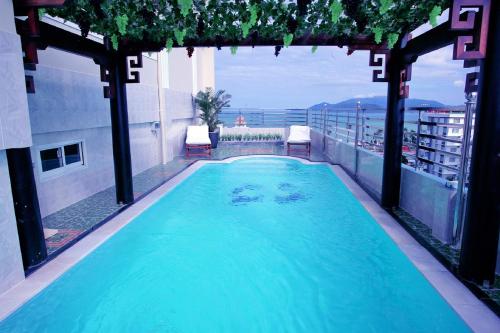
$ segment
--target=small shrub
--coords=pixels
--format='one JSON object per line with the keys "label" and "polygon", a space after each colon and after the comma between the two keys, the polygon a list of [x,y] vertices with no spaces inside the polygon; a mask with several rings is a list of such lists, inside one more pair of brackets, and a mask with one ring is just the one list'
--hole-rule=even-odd
{"label": "small shrub", "polygon": [[227,134],[221,135],[221,136],[220,140],[226,142],[240,142],[245,141],[243,142],[262,141],[278,141],[282,140],[282,135],[277,133],[261,133],[253,134],[248,133],[244,134]]}

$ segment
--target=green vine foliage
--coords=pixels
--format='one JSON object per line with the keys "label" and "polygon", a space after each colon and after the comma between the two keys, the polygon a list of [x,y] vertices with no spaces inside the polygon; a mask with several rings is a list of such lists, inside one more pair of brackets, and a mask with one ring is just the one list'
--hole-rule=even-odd
{"label": "green vine foliage", "polygon": [[110,39],[111,39],[111,44],[112,42],[113,49],[118,50],[119,45],[118,36],[114,34],[113,34]]}
{"label": "green vine foliage", "polygon": [[120,15],[115,17],[115,21],[117,25],[119,33],[122,35],[124,35],[126,34],[126,30],[128,23],[128,19],[127,15],[123,14],[125,15]]}
{"label": "green vine foliage", "polygon": [[193,4],[193,0],[178,0],[182,16],[185,17],[187,16],[192,8]]}
{"label": "green vine foliage", "polygon": [[292,33],[287,33],[289,34],[285,34],[285,36],[283,38],[283,43],[286,49],[287,48],[292,44],[292,43],[294,36]]}
{"label": "green vine foliage", "polygon": [[390,8],[393,3],[393,0],[380,0],[380,6],[379,11],[381,15],[383,15],[388,12]]}
{"label": "green vine foliage", "polygon": [[343,7],[339,0],[335,0],[334,2],[333,0],[329,8],[330,10],[331,16],[331,20],[334,24],[338,23],[341,15],[343,11]]}
{"label": "green vine foliage", "polygon": [[384,32],[382,28],[378,27],[374,27],[372,30],[374,35],[375,42],[377,43],[381,43],[382,41],[383,32]]}
{"label": "green vine foliage", "polygon": [[340,44],[347,45],[350,39],[361,36],[371,37],[378,43],[387,42],[389,46],[403,34],[409,32],[430,20],[432,24],[436,24],[436,17],[449,6],[449,0],[311,0],[304,15],[300,15],[296,1],[284,0],[110,0],[103,1],[88,0],[67,0],[62,8],[48,8],[47,13],[79,24],[83,32],[91,31],[110,37],[114,48],[126,43],[148,43],[173,47],[197,45],[201,43],[216,45],[222,40],[235,46],[250,38],[257,41],[261,39],[276,41],[277,45],[292,43],[301,36],[325,37],[338,39]]}
{"label": "green vine foliage", "polygon": [[437,25],[437,19],[440,14],[441,16],[442,10],[440,6],[434,6],[429,15],[429,21],[432,27],[436,27]]}
{"label": "green vine foliage", "polygon": [[180,29],[174,28],[174,35],[178,45],[181,46],[185,45],[184,44],[184,39],[186,35],[187,32],[186,29],[178,30]]}
{"label": "green vine foliage", "polygon": [[173,39],[172,38],[168,38],[166,42],[166,48],[168,53],[172,50],[174,43]]}
{"label": "green vine foliage", "polygon": [[392,49],[397,42],[399,38],[399,34],[395,33],[389,33],[387,37],[387,43],[389,48]]}

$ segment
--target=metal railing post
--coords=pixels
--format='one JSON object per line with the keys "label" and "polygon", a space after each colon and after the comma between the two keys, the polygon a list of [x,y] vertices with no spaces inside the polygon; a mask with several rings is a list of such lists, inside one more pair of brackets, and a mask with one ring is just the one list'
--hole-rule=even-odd
{"label": "metal railing post", "polygon": [[323,144],[323,152],[325,151],[326,147],[326,133],[327,115],[327,109],[324,109],[323,120],[323,136],[322,140]]}
{"label": "metal railing post", "polygon": [[322,111],[322,121],[323,133],[323,137],[325,137],[326,133],[326,115],[327,111],[328,110],[324,109]]}
{"label": "metal railing post", "polygon": [[348,143],[349,143],[350,135],[350,128],[349,130],[350,122],[350,111],[348,108],[347,113],[347,120],[345,126],[346,124],[346,128],[347,136],[346,134],[347,142]]}
{"label": "metal railing post", "polygon": [[464,193],[467,177],[469,148],[471,139],[471,135],[472,121],[475,109],[477,95],[474,93],[470,93],[466,95],[466,108],[464,118],[464,123],[461,150],[461,161],[458,174],[458,184],[456,196],[457,197],[454,215],[453,236],[453,246],[459,247],[461,242],[462,234],[463,219],[465,207],[465,200]]}
{"label": "metal railing post", "polygon": [[361,122],[361,144],[364,149],[365,147],[365,125],[366,127],[365,120],[365,110],[363,107],[362,111]]}
{"label": "metal railing post", "polygon": [[358,170],[359,154],[358,150],[359,132],[359,117],[360,107],[360,103],[358,100],[356,108],[355,128],[355,136],[354,140],[355,152],[355,175],[357,178]]}
{"label": "metal railing post", "polygon": [[338,131],[338,110],[336,110],[335,121],[335,138],[337,141],[338,137],[337,133]]}
{"label": "metal railing post", "polygon": [[418,110],[417,129],[417,140],[416,145],[415,164],[415,170],[418,170],[419,160],[420,141],[421,127],[421,110]]}

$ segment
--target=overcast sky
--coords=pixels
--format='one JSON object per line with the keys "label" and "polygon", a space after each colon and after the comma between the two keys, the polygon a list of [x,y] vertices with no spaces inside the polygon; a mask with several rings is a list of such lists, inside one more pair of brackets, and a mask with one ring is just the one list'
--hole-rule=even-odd
{"label": "overcast sky", "polygon": [[[386,95],[387,83],[371,83],[372,69],[368,65],[369,51],[358,51],[350,56],[346,56],[347,48],[329,47],[319,47],[316,53],[312,54],[311,47],[292,47],[282,50],[280,56],[274,57],[274,47],[240,47],[236,55],[232,55],[228,47],[215,52],[216,89],[224,89],[233,96],[231,107],[255,107],[264,108],[307,107],[322,102],[338,102],[350,98]],[[410,85],[410,97],[436,100],[449,105],[459,105],[464,103],[464,80],[466,71],[463,67],[463,61],[452,61],[452,47],[450,46],[419,58],[413,69],[413,76]],[[419,29],[414,36],[430,28],[426,26]]]}

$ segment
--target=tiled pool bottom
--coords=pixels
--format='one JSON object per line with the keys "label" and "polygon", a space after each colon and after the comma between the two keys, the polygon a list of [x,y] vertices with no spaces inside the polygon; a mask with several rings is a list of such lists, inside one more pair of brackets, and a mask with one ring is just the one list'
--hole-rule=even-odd
{"label": "tiled pool bottom", "polygon": [[[116,204],[115,187],[112,186],[46,217],[42,221],[46,234],[46,242],[49,255],[66,246],[74,239],[98,225],[104,220],[118,212],[124,206]],[[222,160],[231,157],[253,155],[270,155],[283,156],[287,155],[286,149],[282,142],[260,142],[228,143],[224,142],[219,144],[218,148],[213,150],[210,158],[191,157],[187,159],[182,156],[176,158],[166,164],[161,164],[151,168],[133,177],[134,197],[139,198],[170,179],[199,159]],[[325,161],[323,154],[313,150],[310,157],[293,153],[293,156],[304,157],[314,161]]]}

